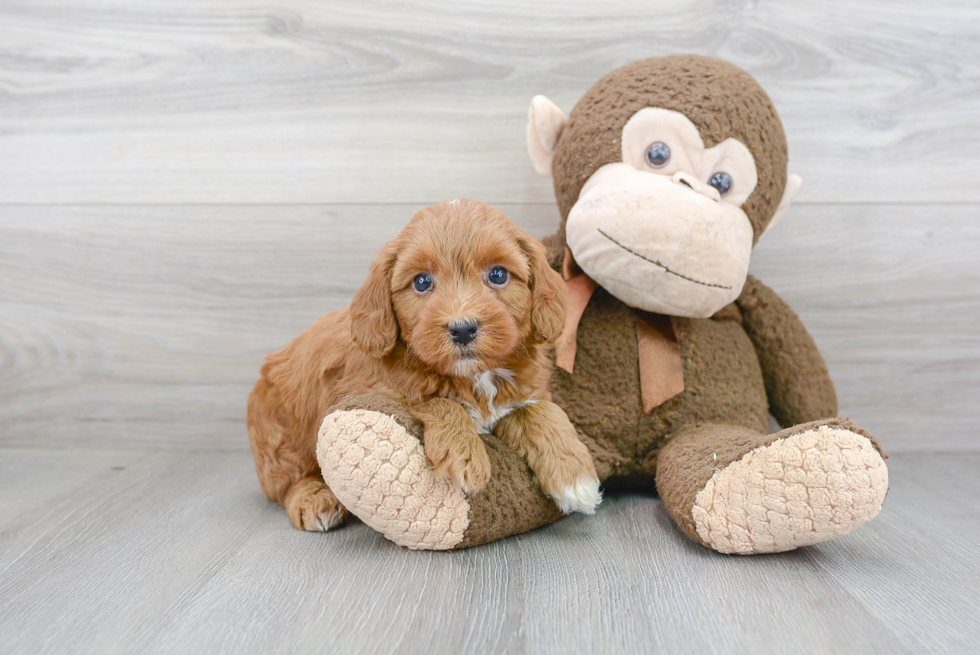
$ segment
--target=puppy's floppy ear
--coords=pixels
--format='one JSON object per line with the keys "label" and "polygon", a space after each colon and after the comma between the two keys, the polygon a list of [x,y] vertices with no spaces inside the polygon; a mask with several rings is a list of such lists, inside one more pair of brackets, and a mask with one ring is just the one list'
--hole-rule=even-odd
{"label": "puppy's floppy ear", "polygon": [[391,296],[391,276],[398,248],[393,244],[387,244],[378,255],[372,264],[368,278],[356,293],[350,306],[351,318],[351,335],[355,344],[368,356],[379,358],[389,353],[395,346],[398,334],[398,327]]}
{"label": "puppy's floppy ear", "polygon": [[538,241],[522,233],[518,240],[522,249],[529,258],[531,272],[529,285],[532,293],[532,315],[531,319],[535,337],[541,341],[552,341],[560,335],[564,327],[565,315],[565,285],[560,275],[549,266],[546,248]]}

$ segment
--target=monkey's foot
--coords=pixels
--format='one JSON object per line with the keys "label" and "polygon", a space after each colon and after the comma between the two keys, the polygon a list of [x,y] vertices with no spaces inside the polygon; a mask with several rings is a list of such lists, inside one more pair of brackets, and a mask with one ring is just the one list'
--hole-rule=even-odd
{"label": "monkey's foot", "polygon": [[[874,518],[880,510],[888,488],[888,471],[876,440],[846,419],[831,419],[792,427],[772,435],[758,435],[739,427],[703,425],[681,434],[676,453],[665,447],[658,465],[658,489],[670,514],[694,540],[722,553],[749,554],[779,552],[826,541],[844,535]],[[683,464],[677,458],[682,449],[690,451],[692,445],[705,469],[700,488],[676,489]]]}
{"label": "monkey's foot", "polygon": [[411,549],[446,550],[460,543],[469,524],[469,506],[463,493],[457,484],[443,477],[437,477],[428,465],[421,442],[392,416],[365,408],[331,412],[324,420],[319,433],[317,455],[324,479],[344,505],[365,523],[395,543]]}
{"label": "monkey's foot", "polygon": [[326,416],[319,431],[317,454],[324,480],[346,508],[366,524],[397,544],[411,549],[444,550],[474,546],[538,527],[563,516],[555,503],[540,491],[525,463],[509,448],[492,436],[484,437],[492,473],[490,482],[479,492],[466,497],[456,482],[436,475],[427,462],[422,443],[424,427],[402,405],[381,396],[366,395],[351,398]]}

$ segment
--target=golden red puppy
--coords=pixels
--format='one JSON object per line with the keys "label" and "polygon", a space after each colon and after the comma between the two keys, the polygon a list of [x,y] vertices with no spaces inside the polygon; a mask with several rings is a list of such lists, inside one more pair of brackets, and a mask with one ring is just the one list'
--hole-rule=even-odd
{"label": "golden red puppy", "polygon": [[491,432],[525,457],[544,491],[565,511],[593,512],[600,499],[593,461],[562,410],[551,402],[547,386],[551,369],[549,350],[564,324],[564,285],[560,276],[548,266],[545,248],[491,206],[471,200],[455,200],[425,208],[377,255],[367,280],[347,308],[324,315],[284,349],[269,355],[248,401],[248,431],[260,483],[267,497],[282,504],[298,529],[327,530],[342,523],[347,512],[323,481],[315,454],[318,427],[330,408],[346,396],[374,392],[400,401],[424,424],[424,451],[436,473],[457,481],[465,493],[477,493],[491,477],[490,462],[480,435]]}

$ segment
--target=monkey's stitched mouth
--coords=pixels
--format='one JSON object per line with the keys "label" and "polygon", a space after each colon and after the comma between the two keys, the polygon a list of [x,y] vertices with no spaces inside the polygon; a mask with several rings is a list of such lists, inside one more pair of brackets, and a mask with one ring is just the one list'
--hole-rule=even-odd
{"label": "monkey's stitched mouth", "polygon": [[661,268],[667,273],[702,286],[727,290],[731,290],[732,286],[727,286],[700,281],[673,271],[668,267],[657,261],[649,258],[629,248],[607,234],[599,228],[596,228],[598,232],[607,239],[625,251],[647,262],[655,265]]}

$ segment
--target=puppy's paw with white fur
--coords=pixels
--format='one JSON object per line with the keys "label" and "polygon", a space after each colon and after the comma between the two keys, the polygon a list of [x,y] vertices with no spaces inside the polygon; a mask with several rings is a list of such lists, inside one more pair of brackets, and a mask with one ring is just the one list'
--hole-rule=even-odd
{"label": "puppy's paw with white fur", "polygon": [[499,438],[523,456],[534,473],[541,490],[556,503],[560,510],[567,514],[575,512],[593,514],[601,499],[598,478],[592,456],[586,445],[579,439],[577,431],[561,408],[549,401],[540,401],[524,407],[506,416],[497,423],[495,433]]}
{"label": "puppy's paw with white fur", "polygon": [[577,512],[592,514],[601,501],[599,483],[592,458],[584,444],[574,438],[569,438],[561,442],[554,444],[551,452],[546,456],[539,455],[533,458],[532,467],[545,494],[552,498],[561,510],[567,514]]}
{"label": "puppy's paw with white fur", "polygon": [[594,514],[602,499],[598,478],[582,478],[573,484],[566,487],[557,495],[551,496],[562,512],[569,514],[576,512],[588,514]]}

